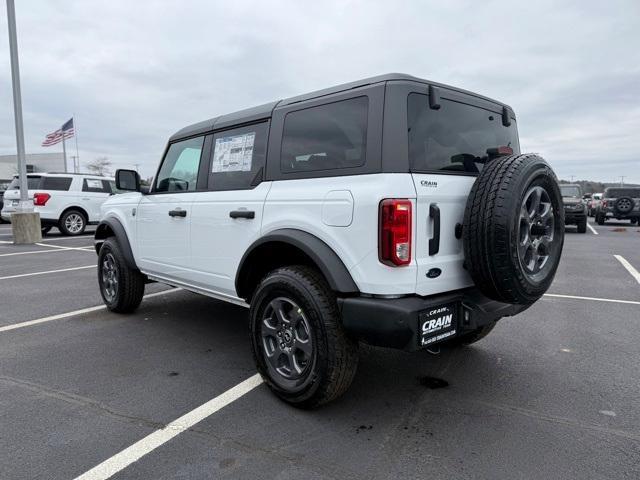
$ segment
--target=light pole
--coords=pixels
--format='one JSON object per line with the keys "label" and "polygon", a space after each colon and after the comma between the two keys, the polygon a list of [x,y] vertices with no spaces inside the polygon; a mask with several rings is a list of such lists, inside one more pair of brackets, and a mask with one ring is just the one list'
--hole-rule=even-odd
{"label": "light pole", "polygon": [[15,12],[14,0],[7,0],[7,12],[13,94],[15,127],[17,147],[18,168],[20,187],[20,198],[17,210],[12,216],[12,230],[15,244],[35,243],[41,240],[41,231],[39,214],[34,212],[33,201],[28,199],[28,188],[25,153],[21,95]]}

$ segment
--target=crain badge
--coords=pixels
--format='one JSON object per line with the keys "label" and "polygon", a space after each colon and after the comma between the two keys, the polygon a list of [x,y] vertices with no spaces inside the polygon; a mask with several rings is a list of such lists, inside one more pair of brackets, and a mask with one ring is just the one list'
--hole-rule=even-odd
{"label": "crain badge", "polygon": [[420,342],[422,346],[428,345],[448,338],[456,334],[455,323],[455,305],[447,305],[438,307],[420,314]]}
{"label": "crain badge", "polygon": [[421,186],[425,187],[436,188],[438,187],[437,181],[425,180],[423,180],[419,183],[421,183]]}

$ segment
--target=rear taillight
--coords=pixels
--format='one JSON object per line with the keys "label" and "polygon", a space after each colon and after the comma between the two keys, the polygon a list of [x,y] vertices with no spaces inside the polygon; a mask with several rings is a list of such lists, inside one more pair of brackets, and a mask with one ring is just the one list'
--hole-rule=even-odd
{"label": "rear taillight", "polygon": [[34,196],[34,206],[45,206],[47,202],[51,197],[50,194],[46,193],[35,193]]}
{"label": "rear taillight", "polygon": [[411,201],[406,199],[385,199],[380,203],[379,214],[379,258],[381,262],[391,266],[400,266],[409,264],[411,261],[411,245],[412,205]]}
{"label": "rear taillight", "polygon": [[607,206],[607,202],[606,200],[602,200],[601,203],[602,207],[606,207]]}

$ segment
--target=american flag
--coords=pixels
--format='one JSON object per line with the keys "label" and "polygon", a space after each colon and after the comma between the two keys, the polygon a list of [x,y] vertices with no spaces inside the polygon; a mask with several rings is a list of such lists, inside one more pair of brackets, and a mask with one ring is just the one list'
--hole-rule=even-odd
{"label": "american flag", "polygon": [[43,147],[46,147],[54,145],[62,141],[64,136],[65,140],[67,138],[74,137],[74,129],[73,118],[72,118],[63,124],[61,128],[53,132],[46,135],[45,139],[42,144]]}

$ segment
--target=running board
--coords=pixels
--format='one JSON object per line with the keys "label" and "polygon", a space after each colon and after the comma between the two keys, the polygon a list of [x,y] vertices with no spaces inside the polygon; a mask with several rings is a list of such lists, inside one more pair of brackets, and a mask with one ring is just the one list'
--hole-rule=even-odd
{"label": "running board", "polygon": [[246,308],[250,308],[250,305],[248,304],[241,298],[215,291],[206,289],[159,276],[157,275],[143,272],[150,280],[167,284],[171,286],[179,288],[216,299],[235,304]]}

